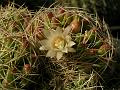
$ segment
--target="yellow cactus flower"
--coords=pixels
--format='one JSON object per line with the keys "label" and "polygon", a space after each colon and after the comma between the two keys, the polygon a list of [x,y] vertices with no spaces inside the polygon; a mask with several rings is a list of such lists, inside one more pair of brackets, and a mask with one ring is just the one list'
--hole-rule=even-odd
{"label": "yellow cactus flower", "polygon": [[40,48],[40,50],[48,50],[47,55],[46,53],[46,57],[52,57],[50,58],[56,57],[58,61],[60,59],[61,59],[64,53],[73,52],[75,52],[75,50],[71,47],[76,44],[72,41],[71,35],[70,37],[69,32],[70,30],[71,32],[71,27],[66,27],[68,28],[65,28],[64,32],[59,28],[55,29],[57,30],[45,31],[44,34],[46,37],[46,39],[41,41],[41,45],[42,45]]}

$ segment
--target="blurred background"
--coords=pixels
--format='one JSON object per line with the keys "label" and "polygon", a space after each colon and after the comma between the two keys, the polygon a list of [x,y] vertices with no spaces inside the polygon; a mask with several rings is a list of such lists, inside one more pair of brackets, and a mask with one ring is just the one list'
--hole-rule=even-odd
{"label": "blurred background", "polygon": [[[120,34],[119,36],[120,32],[120,0],[0,0],[0,5],[5,6],[9,3],[12,2],[13,2],[20,6],[23,5],[24,7],[28,7],[29,10],[33,10],[36,11],[40,9],[40,7],[48,7],[54,3],[55,3],[55,5],[67,6],[72,7],[72,6],[75,7],[83,8],[87,10],[88,12],[93,13],[97,13],[100,18],[105,20],[105,22],[109,25],[110,29],[111,32],[114,37],[118,39],[119,38],[120,40]],[[110,77],[106,76],[108,78],[106,78],[109,89],[105,89],[108,90],[114,90],[109,88],[113,88],[116,87],[120,85],[120,72],[119,74],[120,70],[119,68],[120,66],[120,58],[119,58],[116,56],[118,59],[117,64],[114,65],[115,68],[112,69],[114,69],[112,73],[112,75],[110,72],[109,76]],[[105,73],[107,73],[108,76],[109,71]],[[114,89],[117,90],[119,89]],[[119,50],[118,51],[119,53]]]}

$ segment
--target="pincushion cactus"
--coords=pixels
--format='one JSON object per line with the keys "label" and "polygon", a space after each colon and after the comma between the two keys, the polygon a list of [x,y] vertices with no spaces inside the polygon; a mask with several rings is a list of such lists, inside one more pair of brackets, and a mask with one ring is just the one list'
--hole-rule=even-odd
{"label": "pincushion cactus", "polygon": [[[1,80],[0,88],[5,89],[27,89],[32,88],[31,83],[35,89],[40,90],[66,90],[91,89],[95,89],[101,87],[100,80],[99,82],[100,77],[98,76],[102,75],[112,58],[114,52],[114,48],[112,42],[112,38],[109,33],[107,26],[104,22],[100,21],[98,17],[95,15],[90,14],[83,10],[78,8],[62,7],[46,8],[42,8],[36,13],[31,12],[26,9],[20,8],[18,9],[10,6],[6,9],[2,8],[0,12],[2,16],[0,20],[1,24],[0,25],[0,56],[1,54],[0,61],[0,69],[1,67],[0,76],[0,82]],[[6,15],[8,16],[4,16],[5,13],[8,13],[8,10],[10,13]]]}

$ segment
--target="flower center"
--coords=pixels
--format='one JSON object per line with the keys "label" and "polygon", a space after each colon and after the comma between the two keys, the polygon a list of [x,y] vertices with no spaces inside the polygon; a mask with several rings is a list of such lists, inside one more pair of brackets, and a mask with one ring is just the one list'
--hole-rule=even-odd
{"label": "flower center", "polygon": [[63,49],[64,48],[66,43],[64,39],[63,38],[58,36],[58,37],[55,38],[53,42],[53,47],[57,49]]}

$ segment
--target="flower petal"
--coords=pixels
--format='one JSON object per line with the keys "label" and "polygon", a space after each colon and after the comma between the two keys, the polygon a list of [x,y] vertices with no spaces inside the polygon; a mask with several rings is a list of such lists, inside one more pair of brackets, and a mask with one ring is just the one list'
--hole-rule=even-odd
{"label": "flower petal", "polygon": [[49,50],[44,46],[42,46],[38,49],[43,50]]}
{"label": "flower petal", "polygon": [[55,31],[55,32],[60,34],[61,33],[62,35],[63,31],[62,33],[62,28],[58,27],[57,28]]}
{"label": "flower petal", "polygon": [[57,59],[58,61],[61,57],[62,59],[63,53],[61,52],[57,52],[57,57],[56,55]]}
{"label": "flower petal", "polygon": [[47,48],[44,50],[47,50],[51,48],[49,42],[50,44],[49,40],[45,39],[47,40],[41,40],[40,43],[43,47],[44,45],[44,48]]}
{"label": "flower petal", "polygon": [[68,43],[68,47],[71,47],[76,44],[75,42],[71,41]]}
{"label": "flower petal", "polygon": [[46,45],[48,40],[41,40],[40,43],[42,46]]}
{"label": "flower petal", "polygon": [[45,36],[46,37],[50,36],[50,31],[48,30],[43,30],[43,33]]}
{"label": "flower petal", "polygon": [[64,48],[62,51],[62,52],[67,53],[68,53],[68,48]]}
{"label": "flower petal", "polygon": [[65,36],[69,34],[72,29],[71,25],[70,25],[66,27],[63,33]]}
{"label": "flower petal", "polygon": [[68,51],[71,52],[75,52],[77,51],[73,48],[69,48]]}
{"label": "flower petal", "polygon": [[51,58],[55,57],[56,53],[55,51],[51,50],[49,50],[46,55],[46,57],[51,57]]}
{"label": "flower petal", "polygon": [[71,40],[71,38],[68,34],[65,38],[67,42],[70,42]]}

